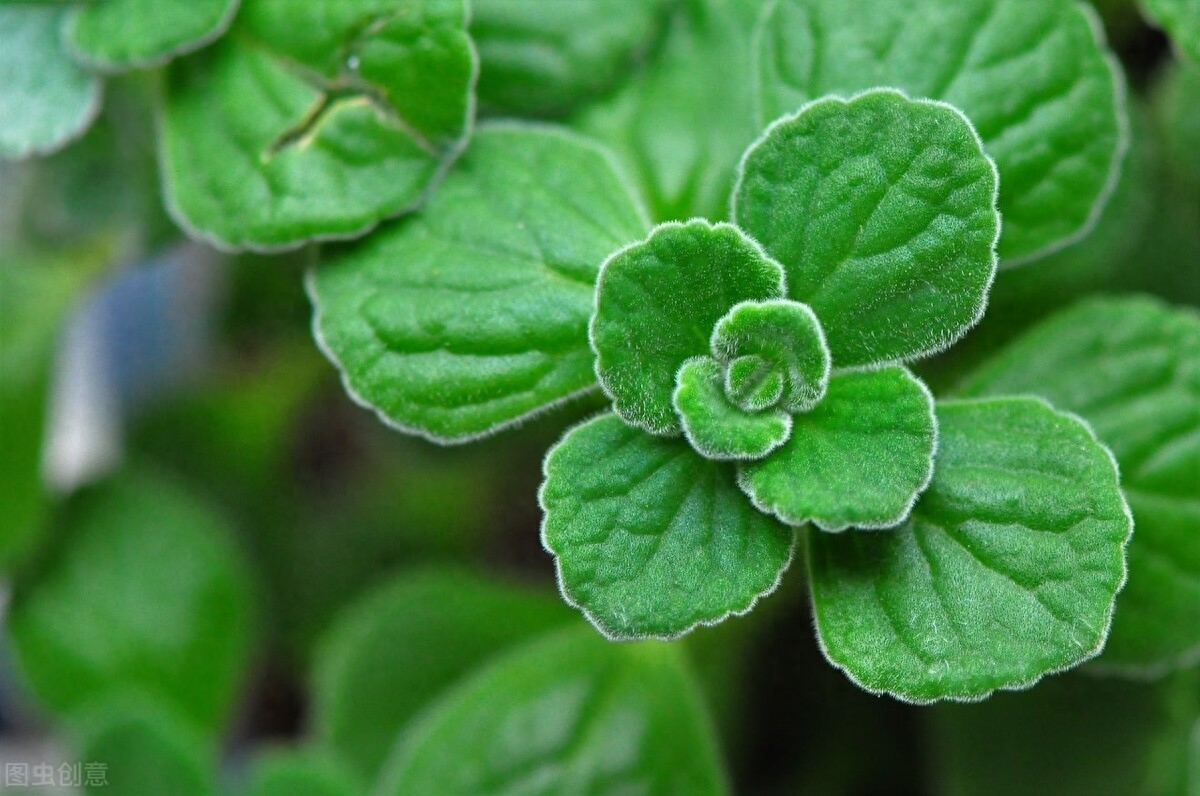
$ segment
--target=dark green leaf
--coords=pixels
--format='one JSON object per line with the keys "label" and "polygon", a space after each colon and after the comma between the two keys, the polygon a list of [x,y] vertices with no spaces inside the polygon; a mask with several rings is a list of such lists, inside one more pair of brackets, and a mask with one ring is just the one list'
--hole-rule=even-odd
{"label": "dark green leaf", "polygon": [[1113,449],[1122,470],[1122,484],[1134,514],[1137,529],[1129,549],[1130,582],[1121,594],[1111,636],[1100,664],[1130,670],[1158,670],[1195,661],[1200,652],[1200,349],[1200,317],[1193,310],[1176,310],[1150,298],[1094,299],[1059,314],[1036,327],[971,376],[962,387],[965,395],[1036,394],[1089,420],[1100,439]]}
{"label": "dark green leaf", "polygon": [[894,86],[915,96],[943,100],[962,110],[971,120],[999,169],[1002,183],[1000,206],[1005,223],[999,253],[1009,264],[1034,259],[1085,235],[1094,224],[1117,179],[1121,154],[1127,142],[1122,79],[1115,59],[1104,45],[1101,27],[1091,6],[1074,0],[931,0],[777,0],[761,20],[758,52],[761,122],[765,124],[825,94],[850,94],[877,86]]}
{"label": "dark green leaf", "polygon": [[904,525],[884,533],[809,534],[811,583],[817,629],[827,658],[864,688],[921,704],[941,699],[976,701],[999,689],[1024,689],[1045,675],[1072,667],[1099,654],[1109,630],[1116,596],[1125,580],[1125,549],[1133,524],[1118,485],[1116,463],[1085,424],[1032,397],[938,403],[939,447],[933,481]]}
{"label": "dark green leaf", "polygon": [[786,269],[789,298],[810,305],[822,324],[835,367],[844,368],[912,359],[940,351],[961,337],[982,315],[996,267],[995,245],[1001,225],[996,210],[997,175],[970,123],[954,109],[941,103],[909,99],[894,89],[869,91],[850,100],[821,99],[771,126],[745,156],[735,194],[734,217]]}
{"label": "dark green leaf", "polygon": [[760,597],[773,591],[792,557],[793,530],[754,509],[736,486],[732,465],[702,459],[684,440],[653,437],[608,413],[571,429],[547,456],[540,502],[546,514],[542,529],[543,544],[556,558],[560,585],[567,601],[580,608],[598,629],[612,639],[677,637],[700,624],[713,624],[750,610]]}
{"label": "dark green leaf", "polygon": [[648,223],[604,152],[580,138],[548,128],[505,125],[480,129],[470,150],[419,215],[393,223],[354,247],[333,250],[310,278],[318,342],[343,373],[348,390],[389,424],[443,443],[465,441],[504,428],[595,385],[594,355],[588,346],[587,325],[593,307],[596,275],[605,256],[644,233]]}

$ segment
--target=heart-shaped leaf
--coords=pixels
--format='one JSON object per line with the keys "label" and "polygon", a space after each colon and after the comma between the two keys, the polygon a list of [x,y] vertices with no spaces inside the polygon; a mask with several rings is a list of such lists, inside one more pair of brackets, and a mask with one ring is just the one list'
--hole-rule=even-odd
{"label": "heart-shaped leaf", "polygon": [[682,796],[717,796],[728,792],[710,723],[678,646],[651,643],[616,645],[576,629],[542,638],[492,663],[439,702],[402,736],[374,796],[411,796],[418,793],[445,796],[500,796],[504,794],[664,794]]}
{"label": "heart-shaped leaf", "polygon": [[411,209],[464,145],[472,119],[476,56],[466,28],[465,0],[316,0],[301,4],[246,0],[231,30],[211,50],[174,62],[168,75],[160,138],[166,200],[175,219],[194,235],[226,248],[282,249],[314,240],[356,237],[382,220]]}
{"label": "heart-shaped leaf", "polygon": [[215,40],[229,27],[241,0],[103,0],[103,2],[82,3],[73,7],[66,21],[64,37],[74,56],[94,68],[113,70],[160,65],[178,55],[193,51]]}
{"label": "heart-shaped leaf", "polygon": [[964,383],[963,394],[973,396],[1028,393],[1042,396],[1062,408],[1078,413],[1091,423],[1100,439],[1111,447],[1121,467],[1122,483],[1135,517],[1136,532],[1129,547],[1130,581],[1121,594],[1108,645],[1098,663],[1118,669],[1146,673],[1191,663],[1200,655],[1200,315],[1189,309],[1174,309],[1149,298],[1097,299],[1064,311],[1035,328],[983,366]]}
{"label": "heart-shaped leaf", "polygon": [[1132,530],[1132,520],[1119,487],[1115,462],[1085,424],[1032,397],[938,403],[940,438],[934,479],[904,525],[884,533],[809,534],[809,563],[816,626],[825,655],[863,688],[920,704],[941,699],[976,701],[999,689],[1022,689],[1046,675],[1077,665],[1100,652],[1109,628],[1116,596],[1125,580],[1125,546]]}
{"label": "heart-shaped leaf", "polygon": [[587,327],[593,306],[596,276],[605,256],[645,232],[648,223],[609,159],[586,140],[548,128],[506,125],[481,128],[468,152],[425,207],[412,218],[399,220],[352,247],[330,250],[310,277],[309,291],[316,309],[315,332],[324,350],[343,373],[347,388],[359,401],[374,408],[387,423],[440,442],[461,442],[498,430],[595,386],[594,355],[588,346]]}
{"label": "heart-shaped leaf", "polygon": [[696,219],[683,224],[671,222],[656,227],[645,241],[622,248],[603,263],[596,290],[595,312],[590,325],[592,347],[596,353],[596,372],[618,415],[627,422],[657,435],[674,435],[682,431],[672,403],[676,374],[687,359],[708,354],[713,327],[736,303],[781,298],[785,291],[783,269],[765,255],[760,247],[735,226]]}
{"label": "heart-shaped leaf", "polygon": [[725,373],[720,364],[707,356],[685,361],[678,374],[678,383],[672,399],[688,442],[694,450],[706,458],[716,460],[737,460],[758,459],[766,456],[786,441],[792,426],[791,416],[784,411],[769,408],[758,412],[746,412],[730,400],[725,389]]}
{"label": "heart-shaped leaf", "polygon": [[810,412],[794,415],[790,439],[766,459],[739,465],[739,483],[757,507],[794,526],[812,522],[825,531],[841,531],[852,526],[860,528],[888,528],[903,521],[931,478],[937,433],[933,399],[926,387],[903,367],[891,366],[875,371],[836,373],[830,381],[828,395]]}
{"label": "heart-shaped leaf", "polygon": [[754,509],[736,486],[733,466],[700,458],[684,440],[653,437],[608,413],[572,429],[548,454],[540,500],[544,513],[542,543],[554,556],[565,600],[578,607],[601,632],[613,639],[674,638],[701,624],[712,624],[749,610],[760,597],[773,591],[792,557],[793,530]]}
{"label": "heart-shaped leaf", "polygon": [[735,193],[734,218],[787,270],[788,297],[811,306],[823,328],[835,368],[845,368],[912,359],[945,349],[981,318],[996,267],[995,246],[1001,223],[995,207],[997,176],[969,122],[956,110],[941,103],[910,99],[895,90],[873,90],[849,100],[826,98],[809,104],[795,115],[776,122],[746,154]]}
{"label": "heart-shaped leaf", "polygon": [[100,81],[77,65],[64,50],[60,38],[63,17],[67,10],[65,4],[35,5],[9,4],[0,5],[0,159],[21,158],[55,151],[82,134],[99,111],[101,98]]}
{"label": "heart-shaped leaf", "polygon": [[825,94],[850,94],[879,86],[894,86],[914,96],[942,100],[962,110],[971,120],[1000,171],[1002,185],[999,202],[1005,225],[999,253],[1008,264],[1029,260],[1065,246],[1089,232],[1115,184],[1127,138],[1122,79],[1115,59],[1104,45],[1101,26],[1090,4],[1067,0],[911,0],[775,0],[760,20],[757,52],[761,118],[763,125]]}

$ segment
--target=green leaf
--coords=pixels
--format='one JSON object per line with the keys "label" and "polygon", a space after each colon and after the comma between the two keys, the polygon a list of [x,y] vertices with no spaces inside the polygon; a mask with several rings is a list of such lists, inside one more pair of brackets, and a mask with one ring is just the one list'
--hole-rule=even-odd
{"label": "green leaf", "polygon": [[555,557],[559,581],[565,600],[579,608],[600,631],[612,639],[674,638],[701,624],[716,624],[729,616],[747,613],[759,599],[774,590],[793,556],[793,531],[754,509],[736,487],[732,465],[702,459],[682,440],[656,438],[625,424],[618,417],[606,414],[571,429],[547,456],[539,499],[544,512],[542,543]]}
{"label": "green leaf", "polygon": [[20,158],[53,152],[82,134],[98,113],[101,102],[101,82],[75,64],[63,49],[59,34],[66,7],[8,4],[0,6],[0,159]]}
{"label": "green leaf", "polygon": [[446,696],[404,734],[374,796],[408,796],[413,793],[464,796],[641,793],[668,796],[707,796],[729,792],[711,727],[679,647],[652,643],[613,645],[588,633],[573,630],[541,639],[495,662]]}
{"label": "green leaf", "polygon": [[386,423],[440,442],[462,442],[503,428],[595,386],[594,357],[586,339],[599,265],[613,250],[644,234],[648,223],[604,152],[579,138],[552,129],[509,125],[481,128],[470,150],[420,213],[384,228],[357,246],[331,251],[310,278],[309,289],[316,309],[315,332],[325,352],[338,365],[351,396],[374,409]]}
{"label": "green leaf", "polygon": [[470,31],[479,49],[482,68],[479,81],[479,97],[483,107],[516,115],[561,115],[619,83],[635,66],[660,31],[666,0],[649,0],[632,4],[625,0],[579,0],[555,4],[550,12],[545,5],[524,0],[473,0]]}
{"label": "green leaf", "polygon": [[714,325],[738,302],[781,298],[785,291],[783,269],[765,255],[760,247],[735,226],[695,219],[684,224],[672,222],[656,226],[647,239],[619,250],[603,263],[596,289],[595,312],[590,325],[591,343],[596,353],[596,373],[617,414],[629,423],[657,435],[676,435],[682,430],[672,404],[676,373],[687,359],[708,354]]}
{"label": "green leaf", "polygon": [[757,54],[762,124],[826,94],[848,94],[878,86],[893,86],[918,97],[942,100],[962,110],[971,120],[998,167],[1002,184],[999,201],[1004,223],[999,255],[1010,265],[1039,257],[1082,237],[1090,230],[1115,184],[1127,138],[1122,79],[1117,62],[1104,45],[1101,24],[1089,5],[1075,0],[960,0],[948,6],[943,0],[776,0],[760,22]]}
{"label": "green leaf", "polygon": [[905,524],[886,533],[809,534],[810,575],[816,625],[825,656],[863,688],[920,704],[942,699],[978,701],[998,689],[1024,689],[1045,675],[1072,667],[1098,654],[1110,625],[1115,597],[1125,580],[1125,546],[1133,526],[1118,484],[1115,462],[1085,424],[1032,397],[938,403],[939,447],[933,481]]}
{"label": "green leaf", "polygon": [[222,247],[273,250],[298,246],[306,241],[357,237],[384,219],[411,210],[465,144],[473,114],[473,88],[478,61],[466,29],[465,0],[320,0],[302,4],[246,0],[230,32],[214,48],[172,64],[168,75],[160,141],[167,204],[177,222],[192,234]]}
{"label": "green leaf", "polygon": [[279,748],[258,755],[253,762],[248,796],[358,796],[364,792],[362,784],[341,759],[321,749]]}
{"label": "green leaf", "polygon": [[1072,674],[1047,680],[1028,692],[998,694],[980,705],[940,705],[932,715],[939,789],[944,796],[1012,796],[1016,794],[1053,794],[1057,796],[1186,796],[1187,741],[1195,711],[1200,708],[1195,673],[1182,673],[1167,681],[1140,683]]}
{"label": "green leaf", "polygon": [[610,145],[637,180],[656,220],[681,220],[699,216],[720,220],[727,217],[728,199],[738,158],[760,129],[754,110],[751,38],[762,0],[688,0],[678,3],[662,46],[637,75],[610,99],[591,107],[576,121],[580,128]]}
{"label": "green leaf", "polygon": [[1122,485],[1132,508],[1137,531],[1129,547],[1129,582],[1120,595],[1112,632],[1100,663],[1108,667],[1143,673],[1193,663],[1200,654],[1200,425],[1200,315],[1189,309],[1174,309],[1150,298],[1133,298],[1089,300],[1055,316],[1029,332],[981,368],[962,385],[964,395],[1038,394],[1065,410],[1075,411],[1091,423],[1098,437],[1113,449],[1122,470]]}
{"label": "green leaf", "polygon": [[431,570],[404,574],[356,602],[337,620],[319,648],[315,666],[315,733],[368,781],[375,777],[398,732],[432,699],[489,656],[535,634],[568,623],[574,616],[554,596],[456,570]]}
{"label": "green leaf", "polygon": [[222,727],[247,667],[250,649],[250,588],[245,565],[229,538],[229,528],[210,508],[170,480],[130,471],[81,497],[72,510],[69,542],[61,556],[12,607],[8,629],[16,656],[36,697],[61,714],[74,714],[90,700],[117,687],[137,688],[162,701],[205,732],[214,733]]}
{"label": "green leaf", "polygon": [[910,99],[895,90],[872,90],[849,100],[823,98],[772,125],[745,156],[734,198],[736,222],[786,268],[789,298],[808,304],[821,320],[835,367],[842,368],[913,359],[945,349],[981,318],[996,268],[995,246],[1001,223],[996,211],[997,175],[970,123],[955,109],[937,102]]}
{"label": "green leaf", "polygon": [[746,412],[756,412],[775,406],[783,396],[785,382],[783,373],[762,357],[752,354],[735,358],[729,362],[724,375],[724,390],[730,401],[736,406]]}
{"label": "green leaf", "polygon": [[238,8],[239,0],[99,0],[74,6],[66,20],[63,38],[75,57],[93,68],[113,70],[161,65],[178,55],[193,51],[215,40],[228,28]]}
{"label": "green leaf", "polygon": [[725,372],[719,363],[708,357],[699,357],[685,362],[678,372],[678,383],[673,396],[673,402],[688,442],[695,451],[712,460],[745,460],[762,458],[786,442],[792,426],[791,416],[784,411],[773,409],[751,413],[732,403],[725,390]]}
{"label": "green leaf", "polygon": [[1173,181],[1178,183],[1182,198],[1194,215],[1200,205],[1200,64],[1177,62],[1167,69],[1156,91],[1155,110],[1160,129],[1167,169]]}
{"label": "green leaf", "polygon": [[[806,412],[818,403],[826,393],[831,369],[831,359],[820,322],[807,305],[788,300],[775,300],[762,302],[744,302],[734,306],[715,326],[711,344],[714,356],[727,360],[735,360],[747,355],[755,355],[771,365],[782,369],[784,386],[781,407],[790,412]],[[727,388],[733,401],[746,387],[736,390],[731,382]],[[730,372],[731,381],[738,375]]]}
{"label": "green leaf", "polygon": [[144,796],[148,794],[170,794],[174,796],[214,796],[216,792],[216,754],[211,741],[199,736],[191,725],[184,721],[163,702],[137,692],[118,691],[93,703],[81,717],[76,732],[81,781],[87,783],[89,775],[83,766],[101,764],[90,776],[104,780],[102,784],[86,788],[87,793],[115,796]]}
{"label": "green leaf", "polygon": [[792,434],[786,443],[765,460],[740,464],[738,483],[759,510],[773,515],[792,526],[813,522],[824,531],[842,531],[852,526],[860,528],[887,528],[903,522],[932,476],[937,427],[932,396],[923,383],[902,367],[891,366],[875,371],[836,373],[830,381],[828,395],[810,412],[793,416]]}
{"label": "green leaf", "polygon": [[1140,0],[1142,6],[1151,20],[1167,32],[1181,53],[1196,63],[1200,63],[1200,0]]}

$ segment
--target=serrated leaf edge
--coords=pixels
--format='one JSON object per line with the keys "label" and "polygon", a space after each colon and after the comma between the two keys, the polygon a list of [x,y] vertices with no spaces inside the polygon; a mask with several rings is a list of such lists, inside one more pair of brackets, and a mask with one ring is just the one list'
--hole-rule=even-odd
{"label": "serrated leaf edge", "polygon": [[581,612],[584,617],[603,637],[614,642],[639,641],[643,640],[674,641],[702,626],[708,627],[718,625],[730,618],[744,616],[754,609],[759,601],[769,596],[776,591],[794,561],[797,547],[797,535],[793,528],[786,560],[779,569],[773,582],[765,589],[753,595],[744,607],[731,609],[714,618],[697,620],[675,633],[665,634],[646,633],[642,634],[623,633],[607,626],[603,620],[575,598],[564,578],[559,554],[550,544],[547,533],[548,509],[545,500],[545,492],[549,476],[548,467],[551,456],[570,435],[579,429],[601,418],[611,414],[620,418],[615,412],[604,410],[568,428],[554,445],[549,448],[542,461],[542,481],[537,493],[537,502],[542,515],[539,531],[539,537],[542,548],[554,559],[556,584],[562,599],[571,607]]}
{"label": "serrated leaf edge", "polygon": [[[940,702],[977,703],[984,701],[998,691],[1026,691],[1046,677],[1058,674],[1077,667],[1096,657],[1103,651],[1110,631],[1118,597],[1126,584],[1128,576],[1128,557],[1123,554],[1121,575],[1115,590],[1096,644],[1091,650],[1084,651],[1077,659],[1060,667],[1049,669],[1026,680],[976,693],[949,694],[931,698],[918,697],[885,688],[875,688],[863,682],[850,670],[832,656],[821,634],[814,600],[810,598],[811,619],[819,649],[826,661],[862,690],[877,696],[887,695],[910,705],[928,705]],[[1048,401],[1035,394],[994,398],[978,398],[945,400],[940,403],[953,405],[1032,400],[1077,423],[1105,453],[1112,467],[1115,481],[1128,529],[1121,548],[1126,551],[1134,529],[1133,515],[1124,493],[1120,488],[1120,469],[1114,454],[1096,435],[1090,423],[1076,414],[1056,408]],[[806,573],[810,585],[813,581],[812,556],[805,554]]]}

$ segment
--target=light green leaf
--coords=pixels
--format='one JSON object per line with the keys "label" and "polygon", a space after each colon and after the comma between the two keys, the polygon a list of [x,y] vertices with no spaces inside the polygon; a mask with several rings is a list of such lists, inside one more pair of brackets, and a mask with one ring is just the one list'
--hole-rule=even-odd
{"label": "light green leaf", "polygon": [[544,467],[546,477],[538,496],[545,515],[542,528],[542,544],[555,556],[560,586],[567,601],[580,608],[599,631],[614,639],[677,637],[700,624],[713,624],[750,610],[760,597],[773,591],[791,560],[794,531],[754,509],[736,487],[732,465],[702,459],[683,440],[652,437],[608,413],[574,428],[548,453]]}
{"label": "light green leaf", "polygon": [[1123,670],[1154,671],[1194,662],[1200,654],[1200,315],[1189,309],[1174,309],[1150,298],[1094,299],[1062,312],[1027,333],[970,377],[961,390],[966,395],[1038,394],[1065,410],[1075,411],[1091,423],[1099,439],[1111,447],[1121,467],[1122,484],[1134,514],[1137,529],[1129,548],[1130,581],[1121,594],[1112,633],[1099,664]]}
{"label": "light green leaf", "polygon": [[482,68],[479,83],[479,96],[483,107],[517,115],[560,115],[599,95],[622,80],[636,65],[660,31],[666,0],[646,0],[632,4],[626,0],[575,0],[553,4],[552,8],[525,0],[473,0],[470,31],[480,51]]}
{"label": "light green leaf", "polygon": [[176,220],[192,234],[222,247],[274,250],[298,246],[306,241],[357,237],[384,219],[412,209],[466,142],[473,113],[476,54],[466,30],[465,0],[318,0],[301,4],[246,0],[231,31],[213,48],[173,64],[168,76],[160,139],[167,204]]}
{"label": "light green leaf", "polygon": [[342,760],[322,749],[281,748],[260,754],[255,758],[250,776],[249,796],[359,796],[365,789],[353,772],[349,771]]}
{"label": "light green leaf", "polygon": [[143,68],[163,64],[178,55],[193,51],[217,39],[228,27],[237,11],[239,0],[97,0],[74,6],[66,20],[64,38],[73,55],[91,67],[109,70],[121,70],[134,67]]}
{"label": "light green leaf", "polygon": [[[790,412],[806,412],[817,404],[826,393],[831,369],[831,359],[819,321],[807,305],[787,299],[761,302],[744,302],[734,306],[715,326],[711,343],[713,355],[726,360],[735,360],[747,355],[756,355],[783,372],[785,383],[780,407]],[[735,389],[731,382],[727,387],[732,401],[746,388]],[[736,376],[730,367],[730,380]]]}
{"label": "light green leaf", "polygon": [[471,796],[583,794],[652,794],[664,796],[712,796],[729,792],[711,727],[679,647],[652,643],[613,645],[589,633],[573,630],[543,638],[495,662],[449,694],[412,726],[402,738],[374,796]]}
{"label": "light green leaf", "polygon": [[783,373],[764,358],[753,354],[735,358],[729,362],[724,375],[724,390],[730,401],[736,406],[746,412],[756,412],[775,406],[783,396],[785,382]]}
{"label": "light green leaf", "polygon": [[939,447],[933,480],[905,524],[886,533],[809,534],[810,575],[816,625],[825,656],[863,688],[918,703],[949,699],[974,702],[999,689],[1023,689],[1047,674],[1070,668],[1098,654],[1110,625],[1115,597],[1125,580],[1125,546],[1133,526],[1118,484],[1115,462],[1085,424],[1032,397],[938,403]]}
{"label": "light green leaf", "polygon": [[419,214],[386,227],[354,247],[332,250],[308,280],[316,311],[315,332],[325,352],[338,365],[351,396],[374,409],[386,423],[440,442],[461,442],[504,428],[595,385],[594,356],[586,341],[599,265],[613,250],[644,234],[648,223],[604,152],[578,138],[547,128],[491,125],[479,131],[470,150]]}
{"label": "light green leaf", "polygon": [[995,246],[1001,225],[996,210],[997,175],[969,122],[956,110],[941,103],[910,99],[892,89],[869,91],[850,100],[825,98],[772,125],[744,157],[733,204],[736,221],[786,268],[789,298],[810,305],[822,324],[835,367],[845,368],[918,358],[947,348],[981,318],[996,268]]}
{"label": "light green leaf", "polygon": [[315,665],[314,724],[317,736],[368,781],[376,776],[397,734],[427,703],[486,658],[533,635],[572,621],[573,614],[552,595],[456,570],[429,570],[404,574],[356,602],[337,620],[320,646]]}
{"label": "light green leaf", "polygon": [[761,122],[765,124],[825,94],[849,94],[878,86],[894,86],[914,96],[942,100],[962,110],[974,125],[1001,174],[1000,208],[1005,223],[999,251],[1007,265],[1034,259],[1085,235],[1093,226],[1116,181],[1127,136],[1122,79],[1115,59],[1104,45],[1102,29],[1091,6],[1075,0],[901,0],[883,3],[872,0],[777,0],[761,20],[758,41]]}
{"label": "light green leaf", "polygon": [[576,122],[580,128],[610,145],[637,180],[657,221],[680,220],[698,216],[719,220],[727,217],[729,194],[739,156],[761,128],[755,119],[751,38],[762,0],[688,0],[677,4],[662,46],[637,75],[610,99],[589,108]]}
{"label": "light green leaf", "polygon": [[1182,53],[1196,63],[1200,64],[1200,0],[1140,0],[1142,6],[1151,20],[1166,31]]}
{"label": "light green leaf", "polygon": [[719,363],[708,357],[699,357],[685,362],[678,372],[678,383],[673,396],[673,403],[682,425],[684,434],[692,448],[706,458],[714,460],[752,460],[766,456],[786,441],[792,426],[791,416],[784,411],[769,408],[758,412],[748,412],[731,402],[725,391],[725,371]]}
{"label": "light green leaf", "polygon": [[36,697],[59,713],[74,714],[91,699],[119,687],[136,688],[153,696],[209,734],[222,728],[247,665],[250,651],[251,599],[248,574],[221,518],[174,482],[143,473],[129,472],[81,497],[72,508],[69,543],[58,560],[12,606],[8,628],[15,654]]}
{"label": "light green leaf", "polygon": [[646,240],[618,250],[602,266],[596,290],[595,311],[590,327],[591,343],[596,355],[596,373],[617,414],[625,421],[656,435],[676,435],[682,430],[672,404],[676,373],[687,359],[708,354],[714,325],[738,302],[781,298],[785,291],[783,269],[767,257],[756,243],[735,226],[695,219],[684,224],[672,222],[657,226]]}
{"label": "light green leaf", "polygon": [[145,796],[149,794],[170,794],[174,796],[214,796],[216,792],[216,751],[211,740],[201,737],[190,724],[180,718],[168,704],[135,691],[118,691],[93,702],[80,717],[75,733],[81,782],[88,783],[89,775],[84,766],[102,764],[91,777],[102,779],[103,783],[86,789],[86,793],[113,796]]}
{"label": "light green leaf", "polygon": [[59,36],[65,6],[6,4],[0,7],[0,159],[19,158],[49,153],[62,147],[84,132],[99,111],[101,100],[101,82],[74,63],[63,49]]}
{"label": "light green leaf", "polygon": [[740,464],[738,482],[759,510],[775,515],[790,525],[813,522],[824,531],[842,531],[852,526],[860,528],[887,528],[903,522],[932,476],[937,429],[932,396],[922,382],[902,367],[891,366],[875,371],[836,373],[830,382],[828,395],[810,412],[794,415],[791,435],[787,443],[764,460]]}

